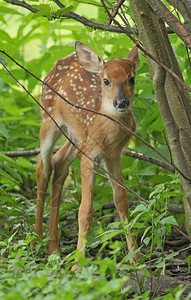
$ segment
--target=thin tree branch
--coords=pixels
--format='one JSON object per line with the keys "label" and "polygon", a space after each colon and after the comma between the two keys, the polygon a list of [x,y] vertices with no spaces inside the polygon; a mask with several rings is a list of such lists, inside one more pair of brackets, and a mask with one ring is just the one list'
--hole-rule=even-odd
{"label": "thin tree branch", "polygon": [[104,2],[104,0],[100,0],[108,15],[109,16],[111,17],[113,22],[131,39],[134,43],[143,53],[154,61],[158,64],[173,77],[180,83],[183,88],[190,91],[191,93],[191,87],[185,84],[186,83],[175,74],[177,73],[175,73],[167,67],[155,57],[150,53],[144,49],[138,41],[132,36],[129,33],[124,27],[120,25],[120,23],[113,18],[107,8]]}
{"label": "thin tree branch", "polygon": [[[178,213],[183,213],[185,212],[184,207],[183,205],[180,205],[172,203],[167,203],[168,211],[170,211]],[[15,193],[8,193],[10,197],[12,196],[18,198],[19,198],[24,201],[27,202],[27,205],[32,207],[33,205],[30,200],[30,199],[23,195]],[[115,208],[115,203],[112,201],[107,201],[109,202],[102,203],[102,207],[101,208],[102,210],[113,209]],[[136,206],[139,204],[139,201],[130,200],[129,203],[129,207]],[[63,216],[60,220],[64,218],[64,220],[66,219],[68,215],[72,215],[70,213]],[[37,193],[36,193],[32,196],[35,198],[37,197]],[[47,195],[45,196],[49,197],[50,195],[47,191]]]}
{"label": "thin tree branch", "polygon": [[[24,85],[19,82],[4,64],[0,61],[0,62],[5,69],[12,78],[22,87],[25,91],[40,107],[50,118],[65,137],[77,150],[91,161],[94,165],[107,174],[110,178],[110,180],[111,180],[121,187],[132,193],[137,197],[143,201],[148,201],[143,198],[127,187],[119,180],[112,174],[102,167],[93,159],[88,155],[81,149],[70,139],[59,125],[46,109],[42,106],[40,102],[38,102],[35,98],[24,86]],[[66,102],[70,103],[70,102],[65,99]],[[32,75],[36,78],[38,78],[34,75]],[[40,78],[39,80],[41,81]],[[51,86],[50,88],[52,89]],[[55,92],[57,93],[56,90]],[[101,173],[100,175],[102,176]],[[70,105],[72,105],[71,103]],[[61,95],[60,96],[61,98]]]}
{"label": "thin tree branch", "polygon": [[189,54],[189,51],[187,47],[186,48],[187,56],[190,68],[191,70],[191,62]]}
{"label": "thin tree branch", "polygon": [[[129,131],[130,134],[134,136],[150,148],[160,156],[166,161],[169,162],[169,161],[165,156],[152,146],[148,143],[145,141],[134,132],[126,126],[111,117],[110,116],[94,110],[77,105],[76,105],[69,101],[59,93],[52,87],[46,82],[42,80],[35,75],[31,72],[29,71],[21,65],[14,59],[8,54],[5,51],[1,50],[0,49],[0,53],[2,53],[12,60],[12,61],[20,67],[25,71],[35,78],[50,89],[64,101],[68,104],[77,109],[81,109],[99,115],[108,119],[114,122],[120,126],[128,131]],[[16,78],[15,80],[17,81]],[[8,72],[10,72],[9,70]]]}
{"label": "thin tree branch", "polygon": [[39,9],[34,8],[30,5],[24,1],[14,0],[4,0],[4,1],[13,5],[19,6],[24,8],[34,13],[35,13],[40,10],[37,10]]}
{"label": "thin tree branch", "polygon": [[123,155],[139,159],[140,160],[142,160],[153,164],[163,168],[167,170],[172,173],[175,173],[175,170],[173,166],[163,161],[147,155],[128,150],[124,150],[122,153]]}
{"label": "thin tree branch", "polygon": [[[163,168],[169,171],[169,172],[174,173],[175,171],[174,167],[165,162],[150,156],[140,153],[135,152],[130,150],[125,150],[121,153],[125,156],[128,156],[134,158],[144,161],[145,161]],[[24,157],[35,156],[39,154],[40,154],[40,148],[37,148],[33,150],[19,151],[13,151],[1,152],[5,155],[11,157],[18,157],[22,156]],[[61,147],[56,147],[53,149],[53,153],[57,152]]]}
{"label": "thin tree branch", "polygon": [[[126,126],[106,114],[87,108],[77,105],[74,104],[66,99],[46,82],[42,80],[32,73],[25,68],[21,65],[8,54],[4,51],[0,49],[0,53],[2,53],[8,57],[16,64],[46,86],[50,89],[56,94],[64,101],[75,108],[81,109],[87,111],[92,112],[96,114],[106,118],[117,124],[126,130],[132,135],[134,136],[150,148],[160,156],[166,161],[171,164],[178,173],[184,178],[189,181],[191,181],[191,179],[184,174],[175,164],[170,162],[164,155],[148,143],[145,141],[134,132]],[[24,89],[31,96],[35,102],[37,102],[41,107],[45,112],[45,110],[41,104],[31,95],[23,85],[19,83],[19,82],[11,73],[5,66],[1,61],[0,62],[8,72]],[[48,112],[47,113],[56,125],[56,122]],[[62,129],[61,133],[62,131],[65,137],[66,135]],[[76,145],[72,142],[71,143],[72,145]],[[61,126],[57,125],[59,126],[55,125],[59,128]],[[81,149],[79,151],[82,153]],[[70,140],[69,137],[68,140]]]}
{"label": "thin tree branch", "polygon": [[[171,203],[167,203],[168,211],[170,211],[178,213],[185,213],[184,207],[183,205],[179,205]],[[115,205],[113,201],[108,201],[110,202],[106,202],[102,204],[102,209],[104,210],[111,209],[115,208]],[[134,206],[137,206],[139,203],[139,201],[131,201],[130,199],[129,204],[130,207]]]}
{"label": "thin tree branch", "polygon": [[[0,61],[0,62],[2,65],[6,70],[11,77],[24,89],[27,93],[41,108],[51,119],[55,124],[57,127],[67,139],[78,151],[86,157],[92,162],[93,162],[95,166],[106,173],[110,178],[110,180],[114,182],[118,185],[125,189],[131,193],[139,199],[144,202],[148,204],[149,204],[149,201],[148,201],[129,188],[123,183],[119,180],[112,174],[99,165],[96,161],[89,156],[76,145],[66,134],[54,119],[49,113],[35,98],[16,78],[13,75],[4,64]],[[191,239],[181,230],[174,225],[171,226],[180,233],[190,241],[191,241]],[[104,175],[96,172],[95,170],[91,170],[94,172],[103,177],[107,177],[106,178],[108,177]],[[156,209],[156,211],[160,214],[161,214],[160,210]]]}
{"label": "thin tree branch", "polygon": [[[26,157],[35,156],[39,154],[40,154],[40,148],[37,148],[32,150],[16,151],[9,151],[1,152],[5,155],[9,157]],[[59,147],[55,148],[54,147],[53,152],[55,152],[61,148]]]}
{"label": "thin tree branch", "polygon": [[[106,24],[100,23],[90,20],[71,11],[66,14],[62,14],[60,18],[72,19],[77,21],[88,27],[105,31],[120,33],[123,33],[123,30],[115,26],[108,25]],[[4,1],[13,5],[19,6],[24,8],[34,13],[35,13],[41,10],[34,8],[30,5],[24,1],[14,0],[4,0]],[[131,29],[130,25],[128,29],[127,27],[126,30],[130,33],[128,34],[132,34],[132,30],[138,33],[136,28]],[[62,5],[61,6],[61,2],[57,0],[53,1],[62,8],[66,7]]]}
{"label": "thin tree branch", "polygon": [[53,0],[61,9],[67,7],[60,2],[62,1],[57,0]]}
{"label": "thin tree branch", "polygon": [[[125,32],[121,29],[117,27],[101,23],[95,22],[79,15],[73,12],[69,12],[66,14],[64,14],[60,17],[56,17],[59,18],[63,18],[76,20],[76,21],[81,23],[85,26],[87,26],[91,28],[97,29],[105,31],[120,33],[124,33]],[[34,13],[35,13],[41,10],[34,8],[26,2],[25,1],[13,0],[2,0],[10,4],[22,7]],[[127,25],[126,24],[125,30],[130,34],[134,34],[138,35],[139,34],[136,28],[132,28],[131,26]],[[66,7],[58,0],[53,1],[61,8],[62,8]],[[167,32],[170,34],[174,32],[169,28],[167,28]]]}
{"label": "thin tree branch", "polygon": [[150,6],[157,16],[158,16],[171,27],[172,30],[177,34],[187,47],[187,48],[191,49],[191,35],[190,33],[184,26],[168,9],[160,0],[146,0],[149,6]]}
{"label": "thin tree branch", "polygon": [[166,143],[156,139],[148,134],[148,133],[145,134],[151,139],[161,144],[166,145]]}
{"label": "thin tree branch", "polygon": [[[126,0],[118,0],[116,4],[112,9],[111,15],[113,16],[111,17],[115,17],[118,13],[118,11],[121,6],[125,1]],[[107,25],[110,25],[112,21],[112,20],[109,16],[106,22]]]}

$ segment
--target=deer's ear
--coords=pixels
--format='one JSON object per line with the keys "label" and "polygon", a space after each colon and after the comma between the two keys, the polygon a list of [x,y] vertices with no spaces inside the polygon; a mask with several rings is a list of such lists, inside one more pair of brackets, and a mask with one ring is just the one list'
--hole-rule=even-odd
{"label": "deer's ear", "polygon": [[86,70],[90,72],[93,72],[100,73],[102,69],[102,67],[104,63],[102,59],[91,49],[87,46],[77,41],[75,45],[77,57],[78,61],[82,67]]}
{"label": "deer's ear", "polygon": [[136,70],[139,66],[140,57],[138,48],[135,46],[134,46],[129,53],[127,57],[128,60],[132,62],[135,66],[135,68]]}

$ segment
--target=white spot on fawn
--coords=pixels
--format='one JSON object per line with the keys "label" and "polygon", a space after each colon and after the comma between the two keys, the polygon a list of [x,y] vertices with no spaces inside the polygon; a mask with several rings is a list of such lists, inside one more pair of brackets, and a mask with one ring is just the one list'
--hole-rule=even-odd
{"label": "white spot on fawn", "polygon": [[52,99],[52,95],[48,95],[46,94],[44,98],[46,99],[44,100]]}

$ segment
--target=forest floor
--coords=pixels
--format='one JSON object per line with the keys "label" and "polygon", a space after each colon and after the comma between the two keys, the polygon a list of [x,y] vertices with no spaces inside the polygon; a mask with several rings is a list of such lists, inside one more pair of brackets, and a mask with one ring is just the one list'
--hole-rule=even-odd
{"label": "forest floor", "polygon": [[[166,261],[164,269],[160,269],[160,275],[147,276],[145,279],[144,271],[141,270],[137,272],[137,278],[135,278],[135,272],[130,273],[128,272],[125,273],[131,276],[127,283],[128,286],[131,286],[131,292],[130,299],[134,299],[134,295],[141,294],[147,291],[150,291],[152,295],[151,299],[159,296],[159,299],[163,299],[163,296],[167,294],[169,290],[175,289],[181,286],[186,288],[179,299],[191,299],[191,264],[185,261],[191,254],[191,248],[189,245],[189,241],[175,232],[172,232],[172,235],[166,240],[164,252],[165,256],[177,253],[177,255]],[[152,257],[151,264],[151,268],[147,262],[146,267],[150,272],[153,275],[157,269],[157,261],[161,256],[161,252],[154,251]],[[99,246],[97,249],[90,250],[89,254],[94,257],[96,257]],[[143,255],[149,250],[145,248],[142,248]],[[115,239],[120,239],[120,236],[113,238]],[[107,252],[103,255],[107,256]]]}
{"label": "forest floor", "polygon": [[[140,291],[142,293],[146,291],[151,291],[152,289],[152,294],[154,298],[158,296],[158,297],[162,297],[163,295],[167,294],[169,290],[174,289],[180,286],[184,286],[186,288],[185,289],[180,299],[187,299],[191,299],[191,273],[188,273],[188,267],[185,262],[184,260],[178,259],[172,259],[170,263],[166,268],[165,275],[155,276],[152,279],[152,284],[151,281],[151,277],[147,277],[147,280],[143,282],[139,285],[137,280],[130,278],[128,281],[128,285],[131,285],[132,289],[132,293],[136,293]],[[138,274],[139,282],[141,282],[141,278],[143,277],[143,271],[139,271]],[[189,294],[189,298],[188,297]]]}
{"label": "forest floor", "polygon": [[[130,275],[130,278],[127,283],[128,286],[131,286],[131,295],[133,300],[135,294],[142,294],[147,291],[152,291],[152,298],[159,297],[159,299],[163,299],[163,296],[167,294],[169,290],[175,289],[181,286],[185,287],[184,291],[179,299],[191,299],[191,262],[186,261],[190,257],[191,259],[191,247],[188,240],[173,229],[172,230],[171,235],[166,238],[165,243],[164,252],[163,256],[165,261],[164,268],[160,268],[157,273],[157,261],[161,256],[161,252],[154,249],[150,265],[148,261],[146,264],[146,268],[152,275],[145,278],[144,271],[141,270],[137,272],[137,278],[135,278],[135,273],[126,272],[126,274]],[[89,250],[89,255],[92,257],[96,257],[99,250],[99,246]],[[143,247],[141,251],[142,251],[143,255],[148,252],[148,249]],[[121,240],[121,236],[115,236],[113,241],[117,239],[117,240]],[[69,244],[75,249],[76,246],[70,240]],[[165,260],[165,256],[172,255],[172,258]],[[72,226],[66,221],[64,228],[66,230],[67,225]],[[105,250],[104,256],[107,256],[107,246]],[[63,238],[63,242],[61,239],[61,244],[65,243]],[[76,240],[73,235],[73,237],[75,242],[76,244]],[[72,230],[69,231],[71,234]]]}
{"label": "forest floor", "polygon": [[[174,233],[174,234],[169,241],[166,241],[165,251],[166,255],[173,253],[180,252],[176,257],[172,258],[165,263],[165,270],[163,271],[163,275],[150,277],[151,276],[147,277],[146,281],[141,282],[142,277],[143,279],[143,271],[138,271],[138,275],[139,281],[131,278],[127,283],[132,286],[132,292],[135,293],[139,292],[140,289],[142,292],[152,290],[152,294],[154,298],[157,297],[161,297],[166,294],[167,294],[168,290],[174,289],[182,285],[186,288],[180,298],[181,299],[191,299],[191,264],[186,263],[186,259],[191,255],[191,248],[188,241]],[[156,265],[154,262],[155,258],[151,264],[151,270],[154,271],[156,270]],[[156,261],[160,257],[160,253],[155,252],[154,255],[156,257]],[[139,286],[138,281],[141,283]]]}

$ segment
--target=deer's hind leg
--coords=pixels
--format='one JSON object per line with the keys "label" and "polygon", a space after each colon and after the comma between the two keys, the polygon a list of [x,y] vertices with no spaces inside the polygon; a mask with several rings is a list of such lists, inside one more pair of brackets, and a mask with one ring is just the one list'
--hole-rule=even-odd
{"label": "deer's hind leg", "polygon": [[66,141],[66,142],[62,148],[54,155],[53,160],[53,174],[51,186],[51,202],[50,215],[49,230],[48,234],[50,237],[50,239],[48,243],[48,251],[50,255],[53,251],[59,251],[59,244],[58,225],[59,213],[59,209],[61,194],[64,182],[67,176],[69,171],[69,167],[75,158],[74,155],[76,148],[68,141]]}
{"label": "deer's hind leg", "polygon": [[35,231],[39,236],[39,237],[43,238],[43,216],[45,200],[46,196],[46,192],[49,182],[50,176],[52,172],[53,167],[52,164],[52,154],[53,146],[60,136],[60,133],[56,126],[52,123],[52,120],[44,120],[41,127],[40,132],[40,143],[41,153],[40,153],[38,162],[36,170],[37,194],[37,206],[35,215],[36,219],[35,226]]}

